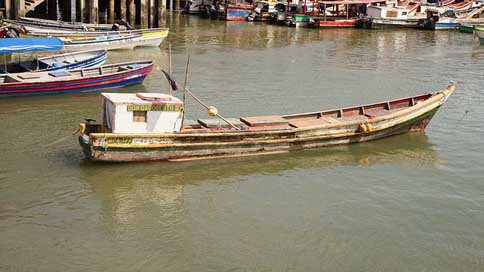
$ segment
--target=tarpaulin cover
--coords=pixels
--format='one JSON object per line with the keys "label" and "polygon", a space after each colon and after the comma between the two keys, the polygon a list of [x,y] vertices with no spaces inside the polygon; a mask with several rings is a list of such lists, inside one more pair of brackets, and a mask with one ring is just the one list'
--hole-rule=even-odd
{"label": "tarpaulin cover", "polygon": [[7,53],[15,53],[37,51],[42,51],[59,50],[63,48],[63,41],[58,38],[0,38],[0,54]]}

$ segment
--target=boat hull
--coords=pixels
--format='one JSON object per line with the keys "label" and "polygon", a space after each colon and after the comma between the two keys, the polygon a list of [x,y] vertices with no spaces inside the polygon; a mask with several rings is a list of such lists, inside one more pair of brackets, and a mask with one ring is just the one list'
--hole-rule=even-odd
{"label": "boat hull", "polygon": [[[153,65],[152,63],[136,69],[112,74],[75,79],[64,79],[52,80],[45,82],[12,83],[4,84],[0,84],[0,97],[33,95],[66,93],[97,90],[122,87],[143,82],[145,78],[152,70]],[[74,70],[70,72],[77,72]]]}
{"label": "boat hull", "polygon": [[90,37],[96,37],[101,35],[110,36],[116,35],[121,37],[124,36],[137,35],[141,34],[141,37],[135,39],[136,42],[132,42],[135,47],[142,46],[159,46],[167,36],[169,32],[168,29],[157,29],[153,30],[149,29],[147,30],[121,31],[117,32],[112,31],[102,32],[61,32],[39,31],[35,31],[24,34],[21,36],[30,37],[56,37],[64,39],[74,39]]}
{"label": "boat hull", "polygon": [[355,27],[358,21],[358,19],[348,19],[346,20],[320,20],[319,23],[319,27],[324,28],[350,28]]}
{"label": "boat hull", "polygon": [[393,18],[395,19],[385,18],[372,18],[372,24],[373,28],[390,28],[394,27],[398,28],[399,27],[412,28],[416,28],[418,20],[403,19],[399,19]]}
{"label": "boat hull", "polygon": [[459,31],[463,33],[468,33],[472,34],[474,31],[474,25],[470,25],[462,24],[459,26]]}
{"label": "boat hull", "polygon": [[340,124],[336,126],[318,126],[301,129],[290,129],[280,130],[208,133],[143,134],[145,135],[127,134],[97,133],[87,135],[83,133],[79,137],[79,142],[87,158],[94,161],[123,162],[161,160],[176,161],[257,155],[276,153],[304,149],[356,143],[375,140],[407,132],[424,130],[434,115],[452,92],[454,87],[448,91],[439,93],[428,101],[416,105],[414,110],[405,110],[398,114],[382,118],[376,118],[365,122],[371,124],[372,129],[361,131],[362,122],[352,122]]}
{"label": "boat hull", "polygon": [[229,6],[226,10],[225,20],[228,21],[247,21],[247,19],[251,11],[248,9],[241,7],[233,7]]}

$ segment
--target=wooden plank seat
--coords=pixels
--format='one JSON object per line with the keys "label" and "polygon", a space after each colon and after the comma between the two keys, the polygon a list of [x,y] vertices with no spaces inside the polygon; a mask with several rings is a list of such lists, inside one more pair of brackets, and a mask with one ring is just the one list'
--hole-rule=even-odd
{"label": "wooden plank seat", "polygon": [[365,112],[365,116],[366,116],[371,119],[372,118],[373,118],[390,114],[392,112],[386,109],[379,109],[381,110],[377,110],[367,111]]}
{"label": "wooden plank seat", "polygon": [[309,127],[318,126],[336,123],[339,121],[335,118],[323,116],[322,117],[314,118],[309,118],[293,119],[289,121],[289,124],[293,127],[300,128],[305,127]]}
{"label": "wooden plank seat", "polygon": [[265,116],[245,117],[241,117],[240,120],[241,121],[249,126],[253,127],[258,126],[274,126],[289,125],[289,121],[281,116],[272,115],[270,116]]}
{"label": "wooden plank seat", "polygon": [[59,77],[68,76],[72,75],[67,71],[65,70],[55,70],[57,71],[52,71],[47,74],[54,77]]}
{"label": "wooden plank seat", "polygon": [[35,74],[21,74],[23,75],[18,75],[17,77],[24,80],[32,79],[36,79],[40,78],[40,76]]}
{"label": "wooden plank seat", "polygon": [[[212,118],[210,119],[198,119],[197,122],[201,125],[206,128],[231,128],[231,126],[222,120],[218,118]],[[226,118],[226,120],[233,124],[235,126],[240,129],[247,129],[247,126],[237,118]]]}

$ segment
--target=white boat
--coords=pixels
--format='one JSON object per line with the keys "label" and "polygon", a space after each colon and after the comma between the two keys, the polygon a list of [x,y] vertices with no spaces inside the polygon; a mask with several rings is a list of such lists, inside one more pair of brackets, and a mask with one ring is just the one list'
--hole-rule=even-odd
{"label": "white boat", "polygon": [[419,4],[413,4],[415,5],[404,7],[397,7],[382,5],[377,6],[373,5],[369,5],[367,8],[368,17],[370,17],[373,24],[373,27],[377,28],[388,27],[410,27],[412,28],[417,27],[417,23],[420,17],[416,14]]}
{"label": "white boat", "polygon": [[426,8],[427,17],[424,19],[420,19],[417,25],[418,28],[428,30],[452,30],[459,29],[460,24],[455,13],[454,9],[449,9],[442,13],[440,9],[436,9]]}

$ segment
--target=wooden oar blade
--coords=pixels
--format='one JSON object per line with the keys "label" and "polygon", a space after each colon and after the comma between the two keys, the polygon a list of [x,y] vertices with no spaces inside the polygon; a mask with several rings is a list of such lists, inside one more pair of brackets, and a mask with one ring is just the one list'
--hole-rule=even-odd
{"label": "wooden oar blade", "polygon": [[175,91],[179,89],[178,86],[178,85],[175,79],[170,76],[171,75],[164,70],[162,70],[163,73],[171,86],[172,90]]}

